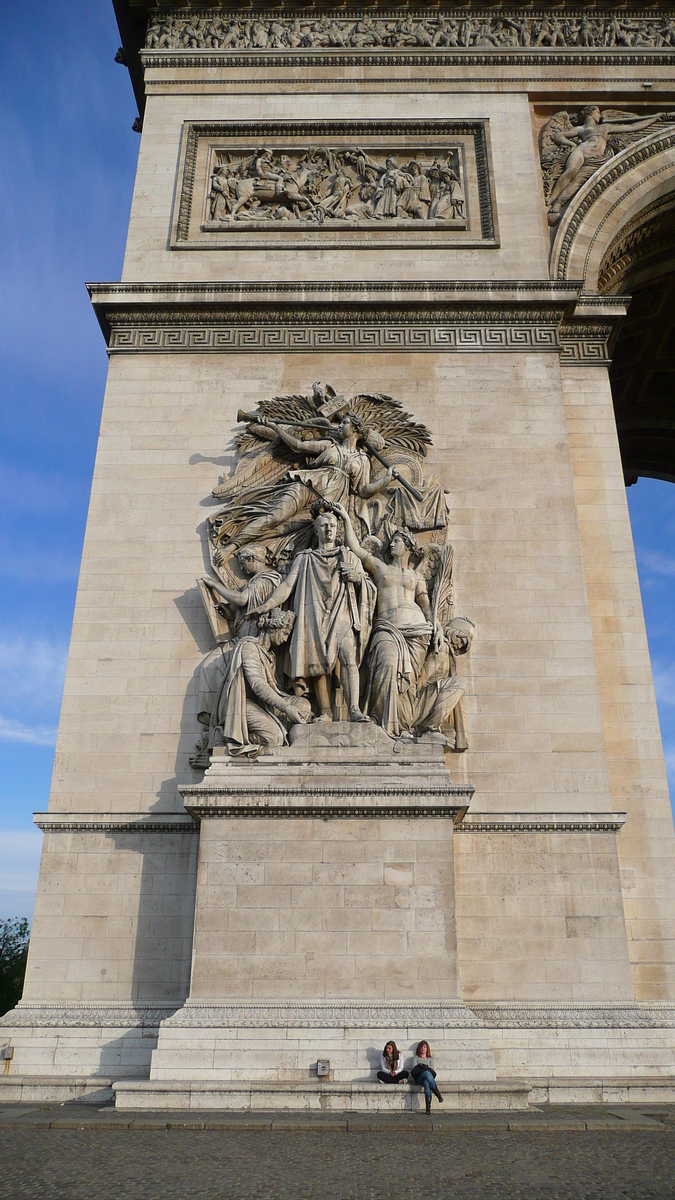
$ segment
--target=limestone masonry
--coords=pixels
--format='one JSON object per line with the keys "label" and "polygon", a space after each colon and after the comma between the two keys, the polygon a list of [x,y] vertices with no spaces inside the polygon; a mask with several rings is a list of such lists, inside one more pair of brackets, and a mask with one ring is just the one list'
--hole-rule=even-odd
{"label": "limestone masonry", "polygon": [[417,1088],[385,1089],[375,1081],[383,1042],[394,1037],[406,1059],[426,1037],[452,1107],[519,1108],[547,1099],[675,1099],[675,840],[625,494],[639,474],[675,479],[675,435],[668,403],[675,380],[675,11],[664,5],[453,8],[190,6],[115,0],[123,47],[139,106],[140,151],[122,282],[88,285],[110,360],[49,807],[35,818],[45,837],[24,998],[0,1023],[13,1055],[0,1100],[115,1096],[118,1107],[404,1108],[421,1104]]}

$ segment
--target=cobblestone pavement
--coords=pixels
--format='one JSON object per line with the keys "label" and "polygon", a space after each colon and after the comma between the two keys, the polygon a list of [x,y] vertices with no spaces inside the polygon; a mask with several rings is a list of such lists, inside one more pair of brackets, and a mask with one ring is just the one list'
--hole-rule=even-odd
{"label": "cobblestone pavement", "polygon": [[675,1107],[561,1107],[520,1114],[438,1114],[431,1122],[422,1116],[263,1114],[134,1114],[69,1104],[61,1105],[4,1106],[0,1114],[0,1200],[232,1200],[469,1200],[675,1200]]}

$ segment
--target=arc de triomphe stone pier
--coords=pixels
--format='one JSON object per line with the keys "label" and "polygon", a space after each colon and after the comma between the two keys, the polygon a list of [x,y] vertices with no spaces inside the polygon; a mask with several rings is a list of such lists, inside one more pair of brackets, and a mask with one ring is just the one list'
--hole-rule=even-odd
{"label": "arc de triomphe stone pier", "polygon": [[116,0],[123,50],[139,105],[140,151],[122,282],[89,284],[110,361],[49,808],[35,817],[45,836],[24,998],[0,1023],[14,1054],[0,1094],[10,1100],[114,1094],[123,1107],[417,1107],[415,1089],[383,1089],[374,1080],[383,1041],[394,1037],[407,1058],[419,1038],[429,1038],[450,1106],[505,1108],[549,1099],[675,1100],[675,842],[624,487],[642,473],[675,479],[672,416],[675,225],[675,12],[665,6],[311,7],[176,6]]}

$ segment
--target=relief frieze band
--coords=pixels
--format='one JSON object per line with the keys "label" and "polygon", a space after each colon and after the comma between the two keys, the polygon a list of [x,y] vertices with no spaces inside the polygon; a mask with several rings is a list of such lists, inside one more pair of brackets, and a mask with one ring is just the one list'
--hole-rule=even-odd
{"label": "relief frieze band", "polygon": [[148,52],[209,50],[223,56],[238,51],[268,60],[283,55],[331,57],[348,54],[379,58],[393,51],[458,57],[489,51],[501,56],[518,53],[525,59],[543,53],[561,56],[572,50],[585,57],[605,51],[612,62],[615,56],[675,49],[675,13],[643,8],[613,12],[584,9],[552,12],[550,8],[506,10],[494,7],[468,13],[465,7],[440,11],[374,8],[370,11],[343,9],[339,15],[299,10],[287,15],[263,9],[230,10],[219,15],[218,10],[158,12],[149,23],[145,43]]}
{"label": "relief frieze band", "polygon": [[459,147],[417,154],[405,164],[394,151],[367,155],[360,147],[344,151],[331,147],[285,150],[262,147],[251,152],[216,152],[201,231],[218,231],[240,222],[253,226],[276,221],[294,224],[365,226],[377,228],[376,222],[395,223],[417,228],[427,221],[440,228],[467,229],[467,222],[463,170]]}

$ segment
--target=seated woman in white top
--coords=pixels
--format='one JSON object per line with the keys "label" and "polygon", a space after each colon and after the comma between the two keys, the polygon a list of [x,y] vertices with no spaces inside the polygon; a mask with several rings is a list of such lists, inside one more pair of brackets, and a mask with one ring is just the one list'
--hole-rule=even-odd
{"label": "seated woman in white top", "polygon": [[381,1056],[381,1070],[377,1072],[378,1080],[386,1084],[396,1084],[404,1082],[408,1077],[408,1071],[400,1069],[402,1064],[402,1060],[394,1041],[388,1041],[385,1046]]}

